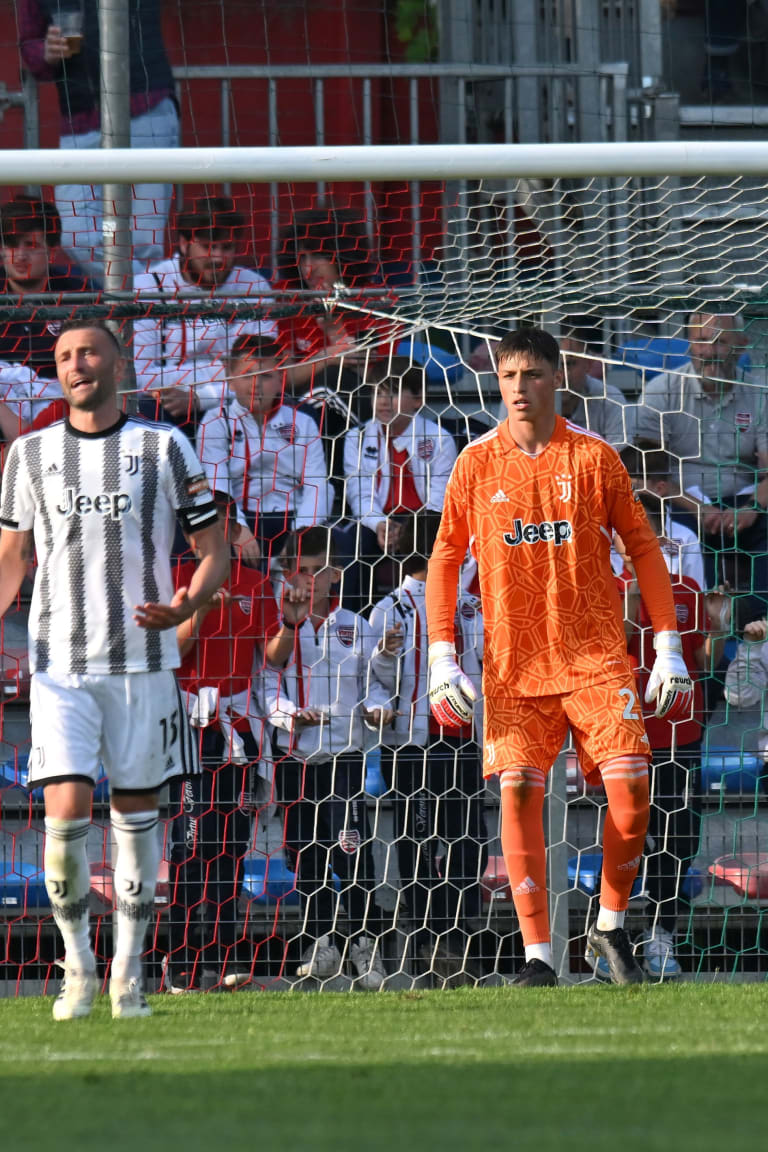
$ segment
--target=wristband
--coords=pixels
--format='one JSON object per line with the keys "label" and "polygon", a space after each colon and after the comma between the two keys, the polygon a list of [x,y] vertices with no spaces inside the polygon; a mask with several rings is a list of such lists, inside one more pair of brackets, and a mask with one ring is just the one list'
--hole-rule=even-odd
{"label": "wristband", "polygon": [[281,626],[288,629],[288,630],[295,631],[297,630],[297,624],[289,622],[283,617],[281,619]]}

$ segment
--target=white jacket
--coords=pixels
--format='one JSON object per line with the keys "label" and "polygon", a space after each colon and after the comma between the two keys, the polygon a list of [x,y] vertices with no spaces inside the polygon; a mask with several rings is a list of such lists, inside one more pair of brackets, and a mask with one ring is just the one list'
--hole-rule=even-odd
{"label": "white jacket", "polygon": [[[765,716],[768,687],[768,641],[753,643],[741,641],[738,646],[734,658],[726,670],[725,685],[725,697],[730,709],[749,714],[749,730],[739,742],[745,749],[756,747],[763,755],[768,757],[768,721]],[[730,736],[728,723],[733,726],[734,717],[723,726],[722,736]],[[720,730],[711,724],[710,729],[713,739],[719,734]]]}
{"label": "white jacket", "polygon": [[258,514],[278,512],[293,516],[293,528],[302,528],[323,522],[329,517],[333,499],[333,491],[327,473],[327,462],[319,428],[311,416],[288,405],[282,405],[270,414],[262,424],[236,400],[231,400],[222,413],[210,411],[203,418],[197,431],[197,449],[211,488],[226,491],[248,512]]}
{"label": "white jacket", "polygon": [[[277,324],[268,320],[229,320],[212,317],[203,319],[145,319],[134,322],[134,363],[139,390],[194,387],[202,411],[220,407],[226,388],[223,357],[228,353],[237,336],[245,333],[276,337]],[[188,299],[192,304],[209,299],[232,298],[258,303],[260,298],[271,291],[268,281],[255,271],[235,265],[225,282],[214,289],[201,288],[190,284],[181,275],[179,254],[154,265],[149,271],[134,278],[138,298],[147,293],[162,293],[174,300]]]}
{"label": "white jacket", "polygon": [[[282,669],[264,668],[263,679],[266,715],[275,728],[279,747],[298,757],[311,761],[326,761],[336,754],[362,752],[365,744],[361,708],[385,707],[389,692],[368,673],[376,641],[369,625],[364,618],[346,609],[338,608],[329,615],[316,632],[309,618],[298,627],[293,659]],[[303,708],[313,708],[323,712],[321,725],[301,727],[294,732],[293,717]]]}
{"label": "white jacket", "polygon": [[4,402],[18,414],[21,424],[29,424],[39,412],[43,410],[50,402],[63,396],[58,379],[39,377],[35,371],[24,365],[0,361],[0,401]]}
{"label": "white jacket", "polygon": [[[430,712],[428,698],[428,641],[425,596],[425,582],[407,575],[401,586],[374,606],[370,616],[370,626],[378,642],[371,659],[372,674],[390,693],[388,706],[399,713],[390,728],[384,731],[382,743],[390,747],[414,744],[425,746],[429,740]],[[462,652],[460,660],[463,671],[471,678],[480,699],[481,690],[484,631],[479,599],[463,592],[457,602],[456,627],[460,634]],[[385,632],[398,623],[402,626],[402,647],[398,655],[387,654],[381,647]],[[480,711],[476,706],[476,733],[481,728]]]}
{"label": "white jacket", "polygon": [[[391,480],[391,470],[385,430],[377,420],[372,419],[359,428],[353,428],[345,435],[344,464],[346,497],[353,516],[374,531],[386,515],[384,508],[387,502]],[[404,433],[393,441],[396,451],[407,451],[416,490],[426,509],[441,511],[447,482],[458,454],[453,436],[420,413],[416,413]]]}

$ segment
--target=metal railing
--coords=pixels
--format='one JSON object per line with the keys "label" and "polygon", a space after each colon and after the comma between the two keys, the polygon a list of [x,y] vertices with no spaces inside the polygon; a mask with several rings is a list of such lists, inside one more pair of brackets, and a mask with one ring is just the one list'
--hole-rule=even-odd
{"label": "metal railing", "polygon": [[[282,89],[299,80],[312,84],[314,130],[306,144],[324,146],[327,137],[326,86],[329,81],[349,80],[360,130],[356,145],[378,144],[374,130],[376,102],[383,99],[375,87],[382,82],[403,86],[408,109],[407,144],[424,144],[422,82],[431,81],[440,85],[442,143],[490,140],[490,128],[478,119],[477,108],[495,108],[495,120],[505,141],[533,142],[620,141],[627,139],[629,120],[626,91],[627,64],[601,64],[595,73],[570,64],[517,66],[469,64],[232,65],[180,66],[173,69],[181,104],[188,88],[198,82],[217,82],[221,147],[238,144],[236,85],[240,82],[261,82],[265,85],[266,127],[263,141],[248,139],[247,143],[279,147],[281,111],[288,105]],[[24,107],[26,148],[39,148],[39,115],[36,83],[28,77],[19,103]],[[422,239],[422,206],[420,182],[410,182],[411,259],[415,269],[420,265]],[[270,189],[270,261],[276,267],[279,227],[276,183]],[[376,208],[371,183],[364,183],[368,235],[375,250]],[[459,182],[448,190],[448,198],[466,192],[466,182]],[[327,188],[320,179],[314,188],[321,205]],[[183,187],[178,186],[177,205],[183,201]]]}

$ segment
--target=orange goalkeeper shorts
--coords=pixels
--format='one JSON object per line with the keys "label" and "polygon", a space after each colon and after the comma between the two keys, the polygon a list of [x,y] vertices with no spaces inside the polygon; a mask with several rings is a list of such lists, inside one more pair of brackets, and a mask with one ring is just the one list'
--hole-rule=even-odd
{"label": "orange goalkeeper shorts", "polygon": [[510,767],[533,766],[547,773],[561,749],[570,726],[584,777],[592,783],[600,781],[597,766],[619,756],[638,755],[650,758],[650,748],[643,721],[634,677],[629,673],[565,694],[535,697],[505,698],[485,698],[484,727],[484,775],[488,776]]}

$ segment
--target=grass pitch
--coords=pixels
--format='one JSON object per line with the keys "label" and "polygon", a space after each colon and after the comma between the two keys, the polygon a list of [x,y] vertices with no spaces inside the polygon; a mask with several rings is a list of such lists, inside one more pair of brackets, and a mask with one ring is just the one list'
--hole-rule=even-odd
{"label": "grass pitch", "polygon": [[718,1152],[765,1147],[768,1056],[768,985],[716,986],[686,984],[635,988],[490,989],[376,994],[247,993],[154,998],[152,1019],[112,1022],[105,997],[88,1020],[54,1024],[50,999],[0,1000],[0,1108],[3,1148],[36,1152],[155,1152],[240,1152],[326,1152],[494,1150],[624,1152]]}

